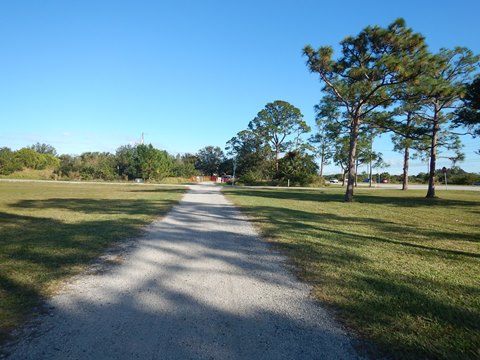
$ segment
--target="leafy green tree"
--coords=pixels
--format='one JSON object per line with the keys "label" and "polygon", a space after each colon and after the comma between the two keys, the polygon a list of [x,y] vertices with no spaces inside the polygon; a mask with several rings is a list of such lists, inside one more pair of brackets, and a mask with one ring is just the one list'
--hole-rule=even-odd
{"label": "leafy green tree", "polygon": [[[435,173],[440,134],[445,134],[442,142],[445,146],[458,149],[458,137],[452,136],[448,134],[452,128],[454,116],[454,111],[460,106],[461,100],[465,91],[465,84],[469,82],[473,73],[478,66],[479,57],[474,55],[469,49],[458,47],[452,50],[441,49],[438,54],[432,57],[427,68],[428,71],[421,77],[417,84],[422,95],[421,107],[419,113],[422,118],[422,125],[424,126],[426,135],[430,141],[430,159],[428,188],[426,198],[432,198],[436,196],[435,189],[435,182],[436,178]],[[447,140],[452,141],[449,146]]]}
{"label": "leafy green tree", "polygon": [[395,100],[397,88],[400,84],[412,81],[422,73],[424,64],[427,64],[426,49],[423,36],[407,28],[403,19],[398,19],[386,28],[382,28],[378,26],[368,27],[363,30],[355,37],[348,37],[341,42],[342,56],[337,60],[333,60],[333,49],[329,46],[321,47],[316,51],[310,46],[304,47],[304,54],[307,58],[307,64],[311,72],[318,73],[321,80],[325,85],[323,91],[344,111],[344,117],[349,118],[349,156],[347,168],[348,182],[344,201],[353,201],[353,189],[356,177],[355,170],[355,165],[357,154],[357,144],[361,126],[376,109],[389,107]]}
{"label": "leafy green tree", "polygon": [[340,167],[342,171],[342,186],[346,185],[345,184],[345,178],[348,172],[349,150],[349,136],[344,136],[337,139],[334,148],[333,156],[333,160],[334,164]]}
{"label": "leafy green tree", "polygon": [[373,177],[373,168],[384,168],[390,166],[383,160],[383,154],[379,152],[374,151],[373,145],[374,139],[380,132],[380,130],[371,128],[369,130],[362,133],[359,139],[358,146],[358,154],[356,164],[356,173],[358,173],[358,168],[362,165],[367,165],[369,170],[368,172],[369,186],[372,187]]}
{"label": "leafy green tree", "polygon": [[132,179],[137,177],[141,177],[137,172],[138,167],[136,164],[136,147],[131,145],[125,145],[118,147],[115,154],[116,160],[116,167],[119,175],[126,179]]}
{"label": "leafy green tree", "polygon": [[41,160],[41,168],[48,169],[57,170],[60,165],[60,160],[55,156],[49,153],[44,153],[46,154],[40,154],[42,155]]}
{"label": "leafy green tree", "polygon": [[36,144],[30,146],[29,148],[35,151],[40,154],[49,154],[55,157],[58,155],[56,149],[52,146],[48,144],[42,143],[37,142]]}
{"label": "leafy green tree", "polygon": [[311,183],[318,170],[318,167],[314,160],[314,156],[300,151],[290,151],[285,154],[285,156],[280,159],[280,169],[279,178],[285,183],[289,181],[291,185],[297,185],[304,186]]}
{"label": "leafy green tree", "polygon": [[3,175],[8,175],[18,170],[21,170],[21,165],[16,161],[15,154],[10,148],[6,147],[2,147],[1,149],[0,147],[0,174]]}
{"label": "leafy green tree", "polygon": [[339,115],[336,111],[335,105],[323,102],[315,106],[316,117],[315,121],[316,121],[317,132],[310,137],[309,141],[313,146],[314,153],[319,160],[320,167],[319,168],[319,175],[323,176],[324,167],[330,164],[334,154],[334,146],[337,139],[332,134],[329,128],[337,119]]}
{"label": "leafy green tree", "polygon": [[408,190],[409,170],[409,161],[412,155],[412,151],[415,147],[415,144],[425,142],[425,131],[422,127],[422,118],[418,114],[422,99],[422,95],[419,90],[417,78],[415,81],[404,83],[398,86],[397,95],[399,101],[395,105],[393,110],[377,113],[375,122],[379,129],[393,133],[392,140],[395,151],[403,154],[403,163],[402,190]]}
{"label": "leafy green tree", "polygon": [[157,149],[150,144],[148,145],[141,144],[136,146],[135,158],[136,174],[140,177],[146,180],[159,180],[170,175],[173,167],[173,161],[170,156],[166,151]]}
{"label": "leafy green tree", "polygon": [[110,153],[106,152],[85,152],[80,155],[81,164],[79,168],[79,172],[82,179],[89,180],[97,179],[108,180],[113,180],[116,176],[116,170],[115,168],[116,160],[114,155]]}
{"label": "leafy green tree", "polygon": [[42,157],[42,155],[38,153],[34,150],[29,148],[23,148],[16,151],[15,154],[15,162],[17,162],[20,168],[27,168],[37,170],[43,168],[44,163]]}
{"label": "leafy green tree", "polygon": [[[263,143],[271,146],[275,156],[275,166],[276,174],[279,175],[279,162],[280,154],[288,149],[288,145],[294,145],[296,149],[299,144],[301,135],[311,130],[303,119],[303,116],[298,108],[285,101],[278,100],[266,105],[248,125],[248,129],[254,134],[260,137]],[[293,134],[294,139],[288,141]]]}
{"label": "leafy green tree", "polygon": [[230,155],[236,169],[236,176],[243,177],[248,174],[248,178],[252,181],[256,182],[266,178],[271,177],[272,163],[272,152],[270,147],[265,145],[261,138],[249,130],[242,130],[234,137],[228,141],[225,148],[229,157]]}
{"label": "leafy green tree", "polygon": [[61,178],[66,177],[72,179],[80,179],[80,170],[82,163],[80,156],[76,156],[65,154],[59,155],[60,164],[56,172]]}
{"label": "leafy green tree", "polygon": [[197,159],[195,166],[197,170],[201,171],[203,174],[207,175],[212,176],[216,174],[219,175],[220,167],[225,160],[225,156],[222,150],[218,147],[211,146],[207,146],[199,150],[196,155]]}
{"label": "leafy green tree", "polygon": [[176,160],[169,154],[166,151],[154,148],[152,144],[140,144],[135,146],[129,145],[120,146],[116,151],[115,158],[115,165],[116,171],[121,176],[129,179],[142,178],[146,180],[161,180],[162,178],[177,174],[181,170],[176,165]]}
{"label": "leafy green tree", "polygon": [[[403,154],[403,160],[402,190],[408,190],[409,168],[409,161],[411,157],[411,149],[413,145],[413,139],[407,136],[403,136],[399,134],[394,134],[392,137],[392,141],[394,145],[394,151],[398,152]],[[406,122],[405,124],[407,129],[411,127],[413,120],[413,116],[410,112],[406,117]]]}
{"label": "leafy green tree", "polygon": [[190,154],[186,154],[182,155],[178,154],[174,159],[174,162],[173,166],[172,171],[173,176],[185,178],[189,178],[193,176],[197,175],[198,171],[195,169],[195,165],[196,157]]}
{"label": "leafy green tree", "polygon": [[[457,111],[456,117],[454,121],[455,126],[463,126],[469,129],[474,137],[476,136],[480,136],[480,75],[476,75],[478,76],[467,86],[465,94],[463,98],[463,105]],[[478,152],[480,155],[480,150]]]}

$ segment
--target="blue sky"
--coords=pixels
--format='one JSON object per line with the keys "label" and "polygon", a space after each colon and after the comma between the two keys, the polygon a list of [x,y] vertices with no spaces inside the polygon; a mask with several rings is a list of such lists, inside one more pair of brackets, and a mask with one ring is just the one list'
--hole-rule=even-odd
{"label": "blue sky", "polygon": [[[173,153],[195,152],[206,145],[224,146],[226,141],[243,129],[267,103],[276,100],[285,100],[300,108],[307,122],[314,126],[313,107],[321,97],[321,86],[316,75],[309,73],[301,53],[303,46],[310,43],[314,48],[324,45],[336,46],[345,36],[354,35],[368,25],[387,25],[400,16],[406,19],[407,25],[424,35],[432,52],[444,47],[465,46],[480,54],[480,29],[477,23],[480,5],[477,0],[442,1],[331,1],[195,1],[191,0],[125,1],[4,0],[0,2],[0,145],[16,149],[39,142],[52,144],[60,153],[78,154],[85,151],[115,151],[116,147],[138,141],[145,132],[145,141]],[[401,156],[393,152],[388,137],[377,141],[374,145],[392,165],[388,171],[395,173],[401,170]],[[467,161],[460,165],[470,171],[480,172],[480,157],[472,152],[480,147],[478,139],[465,138]],[[426,171],[427,165],[413,161],[411,172]],[[337,168],[330,166],[327,171],[334,172]]]}

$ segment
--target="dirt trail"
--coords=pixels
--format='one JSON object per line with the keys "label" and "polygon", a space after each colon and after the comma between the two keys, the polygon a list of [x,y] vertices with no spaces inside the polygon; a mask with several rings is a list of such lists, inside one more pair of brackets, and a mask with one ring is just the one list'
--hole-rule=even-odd
{"label": "dirt trail", "polygon": [[210,185],[195,185],[166,217],[150,226],[147,233],[127,255],[123,263],[102,274],[84,275],[75,280],[49,302],[52,312],[40,318],[36,331],[26,335],[15,346],[9,359],[351,359],[358,358],[347,336],[309,296],[309,289],[294,278],[284,265],[284,259],[265,244],[235,207],[228,203],[217,187]]}

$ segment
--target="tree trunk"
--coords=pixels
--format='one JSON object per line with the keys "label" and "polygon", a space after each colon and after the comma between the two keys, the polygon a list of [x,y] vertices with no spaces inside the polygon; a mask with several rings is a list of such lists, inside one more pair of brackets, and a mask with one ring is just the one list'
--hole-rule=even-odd
{"label": "tree trunk", "polygon": [[275,160],[276,172],[276,176],[278,179],[279,171],[279,150],[276,146],[275,151]]}
{"label": "tree trunk", "polygon": [[407,143],[404,150],[404,158],[403,175],[402,190],[408,190],[408,176],[409,170],[408,172],[409,162],[409,146]]}
{"label": "tree trunk", "polygon": [[358,171],[359,161],[360,160],[356,159],[355,166],[355,181],[354,186],[357,187],[358,185],[358,175],[357,177]]}
{"label": "tree trunk", "polygon": [[373,175],[373,171],[371,163],[370,162],[369,171],[369,187],[372,187],[373,178],[372,180]]}
{"label": "tree trunk", "polygon": [[372,164],[373,146],[373,132],[372,130],[372,135],[370,143],[370,148],[369,165],[369,187],[372,187],[372,171],[373,173]]}
{"label": "tree trunk", "polygon": [[354,189],[356,174],[356,150],[358,138],[359,126],[359,118],[357,117],[352,120],[352,127],[350,135],[349,154],[348,167],[347,169],[348,173],[347,186],[345,195],[344,200],[347,202],[352,202],[353,200]]}
{"label": "tree trunk", "polygon": [[324,161],[324,153],[322,153],[320,159],[320,169],[319,176],[322,177],[323,177],[323,173]]}
{"label": "tree trunk", "polygon": [[430,158],[429,174],[428,189],[427,193],[426,198],[436,198],[435,187],[435,172],[436,166],[437,144],[437,140],[438,134],[440,127],[438,116],[438,112],[435,110],[434,116],[431,141]]}
{"label": "tree trunk", "polygon": [[[410,157],[409,152],[410,142],[408,138],[405,138],[405,142],[404,157],[403,175],[402,190],[408,190],[408,181],[409,155]],[[407,124],[406,122],[407,130],[407,134],[409,133],[412,122],[412,113],[408,111],[407,116]]]}

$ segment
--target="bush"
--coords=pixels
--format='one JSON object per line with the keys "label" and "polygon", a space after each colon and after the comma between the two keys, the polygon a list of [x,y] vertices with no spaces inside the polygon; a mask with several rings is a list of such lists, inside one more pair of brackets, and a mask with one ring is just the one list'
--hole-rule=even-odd
{"label": "bush", "polygon": [[322,176],[312,176],[311,182],[308,185],[312,187],[324,187],[326,186],[326,182],[324,177]]}
{"label": "bush", "polygon": [[4,148],[0,148],[0,175],[8,175],[16,171],[21,169],[21,165],[20,167],[16,162],[14,157],[14,153],[8,148],[6,147],[2,147]]}
{"label": "bush", "polygon": [[262,182],[262,174],[260,171],[250,170],[241,176],[239,180],[242,184],[247,185],[256,185]]}

